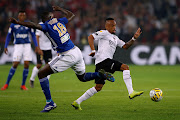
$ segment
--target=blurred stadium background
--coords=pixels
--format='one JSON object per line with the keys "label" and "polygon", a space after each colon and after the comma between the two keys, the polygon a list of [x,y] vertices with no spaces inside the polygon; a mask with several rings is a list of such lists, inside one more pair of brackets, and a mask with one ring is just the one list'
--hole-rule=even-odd
{"label": "blurred stadium background", "polygon": [[[19,10],[25,10],[27,14],[27,19],[34,22],[38,23],[40,21],[40,17],[41,13],[45,10],[51,10],[51,5],[57,5],[65,8],[73,12],[76,16],[74,20],[68,24],[68,30],[71,36],[71,40],[80,47],[83,52],[86,64],[93,64],[93,59],[88,56],[90,49],[87,45],[87,38],[91,33],[104,28],[105,17],[112,17],[116,19],[117,23],[117,30],[116,34],[123,40],[126,42],[131,38],[138,27],[142,28],[143,32],[140,38],[136,41],[136,45],[126,52],[122,52],[118,49],[115,55],[115,59],[121,60],[123,62],[130,64],[130,63],[140,65],[150,65],[154,64],[171,65],[180,64],[180,49],[179,45],[180,41],[180,1],[178,0],[116,0],[0,0],[0,46],[1,50],[0,55],[0,64],[11,62],[11,54],[8,56],[3,54],[4,45],[9,25],[8,18],[12,16],[17,18],[17,14]],[[10,54],[13,50],[12,46],[13,42],[13,38],[9,47]],[[55,12],[55,16],[59,17],[62,16],[60,13]],[[34,59],[32,63],[36,63],[36,59]]]}
{"label": "blurred stadium background", "polygon": [[[108,119],[115,120],[135,120],[180,120],[180,94],[179,96],[180,89],[179,87],[180,83],[179,79],[180,59],[180,0],[0,0],[0,83],[0,87],[3,86],[7,78],[9,70],[11,66],[13,49],[13,38],[8,47],[9,54],[5,55],[3,51],[6,37],[10,24],[7,19],[12,16],[16,18],[19,10],[23,9],[26,11],[28,20],[38,23],[40,20],[40,14],[45,10],[51,10],[51,5],[57,5],[72,11],[76,15],[75,19],[68,24],[68,31],[71,35],[71,39],[75,44],[81,48],[86,64],[93,64],[86,66],[86,71],[90,72],[94,71],[95,67],[93,63],[94,59],[88,56],[91,51],[88,45],[87,38],[91,33],[104,28],[105,17],[114,17],[117,22],[117,36],[126,42],[131,38],[138,27],[141,26],[143,33],[129,50],[123,50],[118,48],[114,57],[116,59],[128,64],[135,64],[130,66],[134,89],[146,91],[143,95],[133,100],[128,99],[126,87],[122,79],[122,74],[117,71],[114,75],[116,79],[115,83],[106,82],[106,85],[99,94],[86,101],[82,105],[83,111],[80,112],[73,109],[70,104],[87,90],[94,85],[94,81],[84,83],[79,81],[76,77],[73,71],[69,69],[65,72],[51,76],[50,82],[53,99],[58,105],[57,109],[48,114],[41,114],[40,112],[43,108],[45,104],[45,100],[37,77],[36,79],[35,88],[30,88],[28,81],[31,73],[29,73],[26,84],[29,89],[28,91],[21,91],[20,86],[22,77],[23,65],[20,65],[14,76],[9,88],[5,91],[0,91],[0,120],[51,120],[49,119],[58,120],[60,119],[65,120],[110,120]],[[164,94],[163,100],[157,103],[150,100],[149,91],[156,87],[158,87],[163,90]],[[33,51],[33,63],[36,64],[36,56]],[[59,17],[63,15],[55,11],[55,16]],[[31,64],[29,70],[31,71],[34,65]]]}

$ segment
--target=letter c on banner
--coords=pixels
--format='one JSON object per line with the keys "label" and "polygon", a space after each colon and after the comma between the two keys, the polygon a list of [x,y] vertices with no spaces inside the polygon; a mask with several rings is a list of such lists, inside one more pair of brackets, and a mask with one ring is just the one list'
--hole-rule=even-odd
{"label": "letter c on banner", "polygon": [[130,54],[130,57],[133,63],[139,65],[143,65],[147,64],[148,59],[146,58],[140,58],[139,54],[145,52],[145,53],[149,53],[150,51],[150,47],[148,46],[142,45],[138,45],[140,46],[136,46],[135,49],[134,47]]}

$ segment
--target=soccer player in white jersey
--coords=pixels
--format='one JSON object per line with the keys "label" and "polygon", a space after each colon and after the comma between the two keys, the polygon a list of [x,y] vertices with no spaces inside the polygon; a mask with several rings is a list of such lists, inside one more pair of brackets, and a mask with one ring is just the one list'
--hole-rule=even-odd
{"label": "soccer player in white jersey", "polygon": [[74,45],[70,38],[70,36],[66,28],[66,24],[72,20],[75,16],[73,13],[68,10],[61,8],[57,6],[53,6],[53,10],[63,12],[66,16],[62,18],[53,18],[53,14],[50,12],[45,12],[42,14],[42,18],[43,24],[37,24],[30,22],[21,22],[17,21],[14,17],[9,19],[10,22],[18,24],[37,29],[42,30],[48,37],[50,39],[54,49],[56,49],[56,50],[59,55],[54,58],[47,64],[38,72],[38,76],[41,86],[42,89],[46,98],[46,104],[44,108],[41,112],[48,112],[52,110],[57,107],[56,103],[52,100],[51,95],[49,84],[49,81],[47,77],[48,75],[53,74],[58,72],[62,72],[69,68],[72,68],[80,81],[85,82],[92,80],[96,78],[101,78],[109,80],[114,80],[114,77],[109,73],[102,70],[100,70],[97,72],[90,73],[90,72],[86,73],[85,70],[85,65],[82,54],[79,48]]}
{"label": "soccer player in white jersey", "polygon": [[[20,61],[22,57],[24,61],[24,65],[23,76],[21,87],[22,90],[28,90],[28,89],[25,85],[26,80],[28,75],[29,69],[29,62],[32,61],[31,44],[29,43],[31,43],[29,34],[31,34],[32,38],[33,41],[36,47],[35,52],[36,50],[39,54],[39,50],[40,50],[37,43],[34,31],[35,30],[24,26],[12,23],[9,28],[8,34],[6,38],[5,46],[4,50],[5,54],[8,54],[8,48],[7,48],[13,34],[14,38],[14,46],[13,59],[13,63],[8,75],[6,83],[1,89],[2,90],[6,90],[9,86],[9,84],[12,78],[15,73],[16,69],[18,66],[20,62]],[[25,11],[19,11],[18,18],[19,21],[25,21],[26,17],[26,15]]]}
{"label": "soccer player in white jersey", "polygon": [[[52,49],[51,43],[50,41],[44,33],[45,32],[41,32],[43,31],[37,29],[36,31],[36,35],[37,43],[39,44],[40,50],[40,54],[36,54],[37,58],[37,65],[35,66],[34,67],[32,71],[32,73],[30,79],[30,87],[33,88],[34,88],[34,84],[35,78],[37,75],[39,71],[39,70],[42,66],[42,61],[44,60],[46,65],[47,63],[48,65],[48,61],[49,63],[52,59],[52,53],[51,49]],[[48,80],[50,77],[50,75],[48,75]],[[43,22],[38,23],[41,24],[43,24]]]}
{"label": "soccer player in white jersey", "polygon": [[[105,22],[105,26],[106,30],[102,30],[94,33],[88,37],[88,41],[91,49],[92,51],[90,54],[90,56],[94,56],[95,54],[95,60],[96,70],[94,71],[98,71],[100,69],[104,69],[104,70],[113,74],[116,71],[122,71],[123,73],[123,78],[127,88],[129,94],[129,98],[132,99],[137,96],[139,96],[144,93],[143,92],[143,91],[138,92],[133,90],[132,81],[129,68],[128,65],[125,64],[115,60],[113,60],[113,56],[115,52],[117,46],[124,49],[128,49],[140,35],[141,33],[141,29],[139,28],[132,38],[131,40],[130,40],[126,43],[118,38],[115,34],[116,30],[116,21],[112,18],[107,18]],[[85,100],[93,96],[93,95],[101,90],[105,83],[105,80],[99,80],[102,78],[96,78],[95,80],[96,86],[89,89],[80,97],[75,101],[72,103],[76,109],[81,110],[80,103]],[[96,53],[94,45],[94,40],[97,40],[98,42],[98,50]]]}

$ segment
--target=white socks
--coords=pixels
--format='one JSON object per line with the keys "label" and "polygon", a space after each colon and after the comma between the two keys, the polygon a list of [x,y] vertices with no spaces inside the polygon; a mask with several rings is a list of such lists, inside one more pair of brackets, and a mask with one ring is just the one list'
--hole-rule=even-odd
{"label": "white socks", "polygon": [[132,81],[130,74],[130,70],[124,70],[123,73],[123,78],[125,83],[128,90],[128,93],[131,94],[133,92]]}
{"label": "white socks", "polygon": [[30,79],[32,81],[34,81],[36,76],[37,76],[39,70],[35,65],[32,71],[32,73]]}
{"label": "white socks", "polygon": [[47,77],[49,81],[51,75],[48,75]]}
{"label": "white socks", "polygon": [[83,101],[89,98],[95,94],[96,92],[97,94],[97,89],[96,91],[95,87],[91,87],[93,88],[88,89],[83,95],[76,100],[77,103],[79,104]]}
{"label": "white socks", "polygon": [[[130,74],[130,70],[124,70],[123,73],[123,78],[125,83],[128,90],[129,95],[130,94],[134,91],[132,85],[132,80]],[[86,100],[91,97],[96,93],[97,93],[97,89],[96,91],[95,87],[91,87],[93,88],[88,89],[83,95],[76,100],[76,101],[79,105],[82,101]]]}

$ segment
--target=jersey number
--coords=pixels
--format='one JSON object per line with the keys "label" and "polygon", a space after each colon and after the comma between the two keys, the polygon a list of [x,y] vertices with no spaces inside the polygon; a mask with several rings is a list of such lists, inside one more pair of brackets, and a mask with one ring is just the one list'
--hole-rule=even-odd
{"label": "jersey number", "polygon": [[58,24],[53,26],[53,29],[58,31],[60,37],[64,34],[65,34],[67,30],[63,25],[64,24],[59,23]]}

